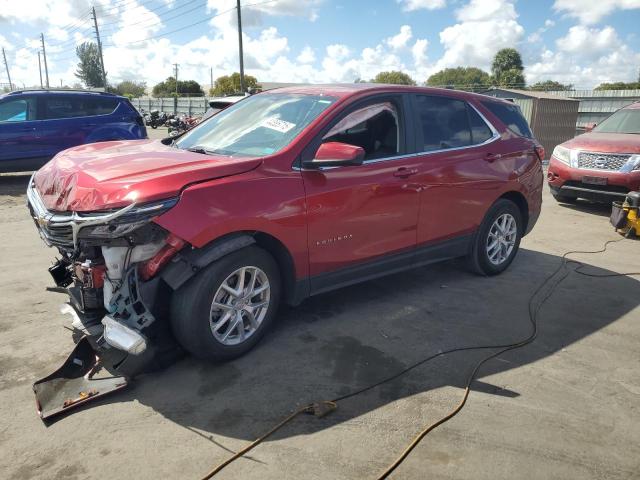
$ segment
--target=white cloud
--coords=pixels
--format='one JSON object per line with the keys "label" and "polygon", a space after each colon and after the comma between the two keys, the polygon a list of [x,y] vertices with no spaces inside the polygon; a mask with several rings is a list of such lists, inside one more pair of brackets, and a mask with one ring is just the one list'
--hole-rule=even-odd
{"label": "white cloud", "polygon": [[606,16],[617,10],[625,10],[640,9],[640,0],[556,0],[552,7],[557,11],[578,19],[582,24],[593,24],[598,22]]}
{"label": "white cloud", "polygon": [[550,79],[564,83],[573,84],[575,88],[588,89],[604,82],[623,81],[633,81],[637,74],[637,66],[640,62],[640,53],[631,51],[627,45],[622,45],[619,49],[599,57],[591,61],[585,61],[578,58],[573,54],[563,51],[544,50],[536,62],[526,65],[525,73],[528,84]]}
{"label": "white cloud", "polygon": [[394,36],[390,37],[385,40],[385,43],[393,49],[398,50],[404,48],[412,37],[412,28],[408,25],[402,25],[398,34]]}
{"label": "white cloud", "polygon": [[412,55],[415,67],[425,67],[427,63],[427,57],[428,39],[417,39],[412,48]]}
{"label": "white cloud", "polygon": [[551,27],[555,26],[555,22],[551,19],[547,19],[542,27],[538,28],[535,32],[531,33],[527,38],[527,42],[532,43],[537,43],[543,41],[543,34],[547,32]]}
{"label": "white cloud", "polygon": [[440,41],[446,50],[443,55],[436,63],[433,70],[436,71],[444,68],[462,66],[475,66],[484,69],[488,69],[495,53],[502,48],[516,46],[524,34],[524,29],[517,21],[518,16],[512,1],[504,0],[471,0],[468,4],[456,11],[456,17],[459,23],[446,28],[440,32]]}
{"label": "white cloud", "polygon": [[401,3],[403,11],[412,11],[419,10],[423,9],[432,10],[443,8],[446,6],[446,0],[396,0],[400,5]]}
{"label": "white cloud", "polygon": [[326,47],[327,56],[333,60],[340,61],[346,59],[350,54],[350,50],[346,45],[342,44],[333,44]]}
{"label": "white cloud", "polygon": [[592,57],[606,53],[615,51],[622,43],[616,32],[612,27],[608,26],[601,29],[578,25],[570,28],[566,36],[555,40],[558,50],[571,53],[579,56]]}
{"label": "white cloud", "polygon": [[298,63],[305,64],[310,64],[314,62],[315,62],[316,58],[314,50],[309,46],[308,45],[303,48],[303,49],[296,59]]}

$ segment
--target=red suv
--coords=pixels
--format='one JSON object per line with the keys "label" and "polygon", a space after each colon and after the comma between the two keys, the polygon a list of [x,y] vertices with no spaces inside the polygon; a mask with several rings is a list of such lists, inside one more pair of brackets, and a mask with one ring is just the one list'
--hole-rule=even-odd
{"label": "red suv", "polygon": [[72,315],[74,327],[96,339],[97,345],[139,356],[150,355],[160,341],[169,337],[196,356],[218,360],[236,357],[256,344],[273,321],[281,300],[295,306],[307,297],[393,272],[456,257],[466,257],[475,271],[490,276],[504,271],[515,257],[522,236],[531,231],[540,213],[543,175],[541,165],[542,151],[517,107],[509,102],[464,92],[426,88],[357,84],[284,88],[247,97],[172,141],[115,141],[67,149],[34,174],[28,189],[29,208],[44,242],[58,249],[62,257],[50,270],[59,290],[70,293],[66,311]]}
{"label": "red suv", "polygon": [[620,109],[587,133],[579,136],[556,147],[550,160],[547,177],[552,194],[560,202],[574,202],[580,197],[592,200],[610,202],[613,197],[625,197],[628,192],[640,190],[640,102]]}

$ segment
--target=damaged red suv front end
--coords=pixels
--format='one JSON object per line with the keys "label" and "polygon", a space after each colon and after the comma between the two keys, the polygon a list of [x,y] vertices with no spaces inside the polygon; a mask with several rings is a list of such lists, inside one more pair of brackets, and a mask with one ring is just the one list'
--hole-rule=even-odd
{"label": "damaged red suv front end", "polygon": [[[69,300],[62,311],[71,315],[75,330],[103,344],[96,346],[121,352],[121,360],[128,353],[135,354],[139,361],[143,354],[152,356],[159,343],[162,349],[170,343],[166,321],[156,323],[156,318],[165,314],[159,282],[152,281],[157,273],[179,251],[188,246],[186,241],[161,227],[154,221],[176,205],[182,187],[188,183],[228,176],[255,168],[259,160],[238,161],[201,155],[146,140],[137,142],[110,142],[79,147],[62,152],[32,177],[27,192],[29,208],[41,236],[47,245],[58,249],[60,257],[50,269],[57,290],[69,293]],[[123,371],[135,374],[136,367],[125,369],[123,364]]]}

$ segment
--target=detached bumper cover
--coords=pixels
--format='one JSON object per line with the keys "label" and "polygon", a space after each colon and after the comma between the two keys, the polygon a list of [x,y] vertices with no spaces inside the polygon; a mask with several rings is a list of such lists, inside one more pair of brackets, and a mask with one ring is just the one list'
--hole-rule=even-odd
{"label": "detached bumper cover", "polygon": [[35,382],[33,388],[36,398],[36,406],[39,416],[44,420],[60,415],[76,408],[88,402],[102,397],[108,394],[125,388],[128,384],[127,378],[123,376],[104,376],[99,378],[95,377],[103,371],[99,358],[87,337],[83,337],[60,368],[46,377]]}

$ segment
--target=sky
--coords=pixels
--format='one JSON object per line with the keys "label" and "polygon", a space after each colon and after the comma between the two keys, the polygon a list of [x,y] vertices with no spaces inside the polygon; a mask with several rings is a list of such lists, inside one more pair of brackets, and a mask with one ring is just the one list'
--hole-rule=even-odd
{"label": "sky", "polygon": [[[513,47],[522,53],[527,83],[551,79],[587,89],[606,81],[636,81],[640,71],[640,0],[242,0],[242,15],[245,71],[261,81],[329,83],[371,79],[380,71],[401,69],[421,84],[433,73],[447,67],[472,66],[489,71],[493,56],[500,48]],[[0,44],[5,50],[13,83],[19,87],[40,85],[37,54],[40,49],[40,33],[44,33],[51,86],[77,84],[75,45],[94,38],[91,6],[95,6],[104,52],[104,60],[110,84],[125,80],[145,81],[149,87],[173,74],[173,63],[179,63],[179,79],[193,79],[208,87],[212,68],[214,78],[239,70],[236,0],[0,0]],[[0,68],[0,84],[8,82],[5,70]]]}

